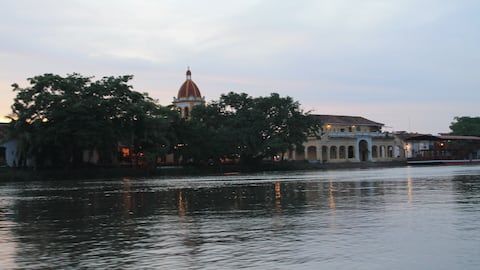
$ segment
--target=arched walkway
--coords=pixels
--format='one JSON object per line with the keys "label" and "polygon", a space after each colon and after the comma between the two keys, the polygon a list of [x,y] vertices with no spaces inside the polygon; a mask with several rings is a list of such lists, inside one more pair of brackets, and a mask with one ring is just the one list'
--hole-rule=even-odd
{"label": "arched walkway", "polygon": [[365,140],[361,140],[359,143],[359,155],[360,161],[368,161],[369,159],[369,155],[368,142]]}
{"label": "arched walkway", "polygon": [[348,157],[349,159],[354,158],[355,158],[354,146],[353,148],[353,146],[349,146],[348,149]]}
{"label": "arched walkway", "polygon": [[330,159],[337,159],[337,147],[335,146],[331,146],[330,149]]}
{"label": "arched walkway", "polygon": [[393,146],[388,146],[387,157],[389,158],[393,158]]}
{"label": "arched walkway", "polygon": [[339,158],[342,159],[346,159],[346,147],[344,146],[340,146],[339,149]]}
{"label": "arched walkway", "polygon": [[394,151],[394,157],[399,158],[403,157],[404,154],[402,153],[404,153],[403,148],[402,148],[399,146],[395,146]]}
{"label": "arched walkway", "polygon": [[322,146],[322,161],[324,162],[328,160],[328,147],[326,146]]}

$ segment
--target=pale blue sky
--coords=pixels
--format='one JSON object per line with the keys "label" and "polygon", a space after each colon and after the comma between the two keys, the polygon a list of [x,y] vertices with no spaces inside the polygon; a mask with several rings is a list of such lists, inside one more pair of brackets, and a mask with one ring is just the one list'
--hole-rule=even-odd
{"label": "pale blue sky", "polygon": [[448,132],[450,124],[455,116],[479,116],[480,87],[480,1],[404,0],[260,1],[249,0],[233,1],[190,1],[122,0],[108,1],[72,0],[12,1],[0,0],[0,115],[9,114],[14,95],[10,85],[15,82],[27,87],[26,78],[46,73],[67,74],[76,72],[86,76],[134,75],[133,85],[135,90],[148,93],[164,105],[169,105],[184,80],[187,66],[191,67],[192,77],[207,100],[218,99],[221,94],[230,91],[245,92],[253,96],[265,96],[272,92],[288,95],[299,101],[304,109],[320,114],[358,115],[385,124],[389,130],[403,130],[429,133]]}

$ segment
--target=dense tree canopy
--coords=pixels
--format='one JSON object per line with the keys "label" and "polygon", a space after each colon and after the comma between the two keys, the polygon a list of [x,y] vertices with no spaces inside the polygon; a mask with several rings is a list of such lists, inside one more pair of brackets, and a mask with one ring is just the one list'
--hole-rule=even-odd
{"label": "dense tree canopy", "polygon": [[169,119],[176,117],[176,112],[160,106],[146,94],[134,91],[128,83],[133,76],[105,77],[95,82],[90,78],[75,74],[64,77],[52,74],[46,74],[28,79],[30,87],[22,88],[15,84],[11,85],[17,94],[13,104],[11,118],[12,135],[18,139],[23,160],[27,157],[33,157],[37,166],[53,166],[68,167],[81,165],[86,150],[98,151],[101,163],[110,163],[116,158],[119,142],[134,146],[137,150],[141,149],[146,154],[152,153],[159,154],[167,149],[171,142],[168,138],[170,136]]}
{"label": "dense tree canopy", "polygon": [[12,107],[11,135],[18,141],[21,160],[19,166],[23,166],[28,158],[33,158],[36,167],[77,167],[85,164],[87,155],[95,153],[99,158],[97,164],[114,164],[119,157],[119,145],[128,146],[132,151],[136,160],[149,161],[154,164],[158,157],[173,153],[177,160],[184,163],[209,164],[216,163],[222,160],[239,160],[245,164],[253,164],[261,160],[284,155],[287,151],[300,148],[309,135],[316,135],[319,129],[319,122],[299,108],[299,104],[290,97],[282,97],[278,94],[274,93],[267,97],[254,98],[244,93],[230,93],[222,95],[218,101],[214,101],[206,106],[196,106],[192,111],[190,119],[180,119],[177,111],[169,107],[162,107],[146,94],[134,91],[128,83],[133,76],[107,77],[97,80],[77,74],[68,75],[64,77],[52,74],[46,74],[28,79],[30,86],[22,88],[15,84],[11,85],[17,94]]}
{"label": "dense tree canopy", "polygon": [[450,128],[452,130],[452,134],[454,135],[475,136],[480,136],[480,117],[470,117],[465,116],[461,117],[455,117],[455,121],[451,123]]}
{"label": "dense tree canopy", "polygon": [[192,112],[192,119],[186,123],[182,138],[183,142],[182,155],[197,161],[207,158],[214,161],[226,158],[239,158],[244,163],[249,164],[257,162],[265,158],[272,158],[277,155],[283,156],[286,152],[295,148],[301,148],[309,135],[316,135],[319,129],[320,123],[299,108],[299,104],[290,97],[281,97],[276,92],[267,97],[253,98],[244,93],[235,93],[231,92],[221,96],[219,100],[211,103],[204,107],[196,107]]}

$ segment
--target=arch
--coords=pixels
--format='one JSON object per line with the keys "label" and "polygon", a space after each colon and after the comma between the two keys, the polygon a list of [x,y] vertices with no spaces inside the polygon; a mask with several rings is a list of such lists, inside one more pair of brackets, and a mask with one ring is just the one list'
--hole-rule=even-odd
{"label": "arch", "polygon": [[389,158],[393,158],[393,146],[389,145],[387,148],[387,157]]}
{"label": "arch", "polygon": [[373,147],[372,145],[372,158],[378,158],[378,148],[375,144]]}
{"label": "arch", "polygon": [[360,140],[359,145],[359,155],[360,161],[368,161],[369,159],[369,155],[368,142],[365,140]]}
{"label": "arch", "polygon": [[317,160],[317,148],[314,146],[309,146],[307,149],[307,159],[310,160]]}
{"label": "arch", "polygon": [[346,159],[346,147],[344,146],[340,146],[339,149],[339,158],[342,159]]}
{"label": "arch", "polygon": [[324,162],[328,160],[328,147],[326,146],[322,146],[322,159]]}
{"label": "arch", "polygon": [[355,146],[348,146],[348,158],[355,158],[354,147]]}
{"label": "arch", "polygon": [[399,158],[401,158],[402,154],[401,153],[403,152],[401,147],[397,145],[396,147],[395,145],[394,152],[394,157]]}
{"label": "arch", "polygon": [[337,147],[335,146],[331,146],[330,149],[330,159],[337,159]]}

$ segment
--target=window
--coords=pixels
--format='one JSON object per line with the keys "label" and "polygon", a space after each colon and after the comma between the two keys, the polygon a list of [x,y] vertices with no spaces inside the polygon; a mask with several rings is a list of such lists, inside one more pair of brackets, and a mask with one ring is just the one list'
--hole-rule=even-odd
{"label": "window", "polygon": [[393,146],[388,146],[387,155],[390,159],[391,158],[393,157]]}
{"label": "window", "polygon": [[348,158],[353,158],[355,157],[354,148],[353,146],[349,146],[348,149]]}
{"label": "window", "polygon": [[123,147],[122,146],[121,151],[122,158],[126,158],[130,157],[130,149],[127,147]]}
{"label": "window", "polygon": [[344,146],[340,146],[339,149],[339,158],[341,159],[345,159],[346,157],[346,147]]}
{"label": "window", "polygon": [[315,146],[311,146],[307,148],[307,156],[308,160],[317,160],[317,148]]}
{"label": "window", "polygon": [[330,149],[330,159],[337,159],[337,147],[335,146],[331,146]]}

